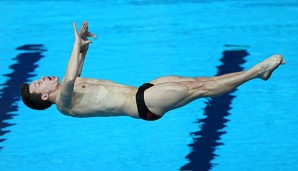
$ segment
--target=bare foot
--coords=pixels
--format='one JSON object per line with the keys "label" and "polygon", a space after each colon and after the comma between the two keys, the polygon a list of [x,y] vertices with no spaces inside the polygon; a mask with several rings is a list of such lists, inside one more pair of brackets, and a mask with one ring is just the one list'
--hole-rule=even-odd
{"label": "bare foot", "polygon": [[285,61],[284,61],[282,56],[280,55],[273,55],[262,62],[256,65],[256,66],[259,70],[259,75],[258,77],[264,80],[268,80],[272,74],[275,69],[278,68],[279,65],[284,64],[285,64]]}

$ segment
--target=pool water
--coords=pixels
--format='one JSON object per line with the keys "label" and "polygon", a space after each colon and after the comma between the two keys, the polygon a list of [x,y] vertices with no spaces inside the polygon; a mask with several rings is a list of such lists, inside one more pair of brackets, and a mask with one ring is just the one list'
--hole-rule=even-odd
{"label": "pool water", "polygon": [[[298,108],[296,98],[298,85],[296,68],[298,62],[296,58],[298,27],[298,3],[294,0],[253,1],[213,0],[204,1],[198,0],[144,0],[140,1],[134,0],[102,1],[91,0],[83,1],[65,0],[61,1],[49,0],[24,0],[20,1],[0,1],[1,40],[0,53],[0,171],[27,171],[109,170],[121,171],[142,170],[154,171],[159,170],[210,170],[214,171],[255,170],[294,171],[298,170]],[[86,19],[89,23],[89,30],[98,36],[98,40],[92,40],[83,69],[82,77],[106,79],[125,84],[137,86],[161,76],[174,75],[190,77],[219,75],[248,69],[255,64],[274,54],[283,54],[287,64],[278,68],[269,81],[253,80],[243,85],[236,90],[220,97],[196,100],[188,105],[168,113],[160,120],[153,122],[148,122],[127,117],[91,118],[73,118],[62,115],[53,107],[44,111],[35,111],[28,108],[20,101],[19,84],[37,79],[44,75],[56,75],[62,78],[64,74],[73,43],[72,21],[76,21],[79,25]]]}

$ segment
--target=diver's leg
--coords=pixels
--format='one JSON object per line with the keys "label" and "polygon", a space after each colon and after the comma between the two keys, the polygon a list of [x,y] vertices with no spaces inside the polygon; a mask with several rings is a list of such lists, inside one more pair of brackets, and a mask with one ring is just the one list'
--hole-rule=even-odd
{"label": "diver's leg", "polygon": [[264,80],[268,80],[274,70],[281,64],[285,63],[280,55],[275,55],[256,65],[250,69],[228,77],[222,77],[221,79],[205,81],[191,81],[173,82],[169,82],[158,84],[150,88],[145,91],[145,100],[146,104],[150,111],[158,115],[162,115],[166,112],[173,109],[181,107],[196,99],[203,97],[217,96],[228,92],[234,89],[244,83],[252,79],[259,78]]}

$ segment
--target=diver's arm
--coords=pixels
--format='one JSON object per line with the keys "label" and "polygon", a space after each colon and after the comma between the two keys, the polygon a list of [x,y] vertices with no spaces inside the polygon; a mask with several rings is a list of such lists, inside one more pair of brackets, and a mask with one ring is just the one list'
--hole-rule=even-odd
{"label": "diver's arm", "polygon": [[75,23],[73,24],[75,36],[75,40],[70,58],[68,62],[66,73],[63,79],[62,86],[60,93],[59,101],[66,107],[70,105],[72,99],[74,88],[75,79],[77,78],[77,74],[79,69],[80,61],[80,47],[85,44],[90,43],[87,41],[81,40],[81,39],[78,34],[76,27],[76,25]]}

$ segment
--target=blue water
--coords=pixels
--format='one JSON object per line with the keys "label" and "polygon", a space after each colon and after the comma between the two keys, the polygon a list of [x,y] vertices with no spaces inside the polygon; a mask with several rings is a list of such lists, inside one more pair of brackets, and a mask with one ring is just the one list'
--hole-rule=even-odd
{"label": "blue water", "polygon": [[[296,67],[298,63],[296,56],[298,44],[298,2],[293,0],[256,1],[178,0],[142,0],[101,1],[89,0],[85,1],[26,0],[22,1],[0,1],[0,37],[1,41],[0,52],[0,170],[6,171],[43,170],[55,171],[82,170],[94,171],[103,170],[153,170],[212,170],[216,171],[247,170],[262,170],[294,171],[298,170],[298,110],[296,98],[298,85]],[[170,75],[191,76],[211,76],[230,71],[245,70],[273,54],[279,53],[284,56],[287,64],[279,68],[268,82],[253,80],[243,85],[233,92],[218,98],[200,99],[182,108],[169,112],[161,120],[154,122],[147,122],[126,117],[102,118],[73,118],[62,115],[53,107],[45,111],[34,111],[27,108],[20,100],[18,87],[21,82],[38,79],[43,75],[55,75],[63,77],[73,42],[72,22],[77,21],[78,25],[84,20],[88,20],[90,31],[97,34],[99,38],[91,44],[83,70],[83,77],[106,79],[125,84],[138,86],[160,76]]]}

